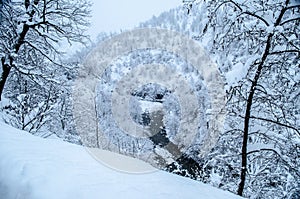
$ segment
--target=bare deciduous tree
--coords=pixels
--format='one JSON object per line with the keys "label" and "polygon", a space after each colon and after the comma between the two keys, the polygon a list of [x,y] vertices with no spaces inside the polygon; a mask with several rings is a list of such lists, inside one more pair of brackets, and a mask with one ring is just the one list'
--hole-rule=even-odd
{"label": "bare deciduous tree", "polygon": [[[299,117],[300,91],[299,87],[300,77],[300,61],[299,56],[300,40],[299,1],[295,0],[286,1],[282,0],[269,1],[261,0],[184,0],[184,7],[180,9],[175,9],[156,18],[142,24],[143,27],[167,27],[191,35],[203,45],[217,63],[220,70],[225,77],[227,83],[226,90],[228,94],[227,105],[227,116],[224,130],[217,144],[207,157],[203,157],[199,160],[201,167],[198,178],[205,182],[229,191],[239,193],[246,197],[257,198],[298,198],[300,191],[300,169]],[[185,13],[188,7],[190,14]]]}
{"label": "bare deciduous tree", "polygon": [[30,74],[34,71],[34,75],[42,75],[43,70],[48,70],[40,67],[35,60],[42,58],[44,63],[49,63],[60,64],[59,57],[61,53],[59,46],[65,43],[82,42],[87,38],[84,33],[89,23],[87,19],[90,13],[90,2],[87,0],[76,0],[72,1],[64,0],[2,0],[0,12],[1,19],[0,30],[0,52],[1,66],[0,91],[0,101],[5,84],[12,69],[23,74]]}
{"label": "bare deciduous tree", "polygon": [[[300,147],[296,140],[299,139],[299,104],[299,79],[297,75],[299,71],[300,41],[299,43],[300,6],[299,2],[290,0],[278,0],[270,2],[262,0],[242,1],[231,0],[227,1],[208,1],[208,17],[209,21],[203,30],[204,35],[208,35],[213,43],[211,50],[218,55],[218,63],[223,70],[228,71],[226,75],[230,88],[229,93],[228,110],[230,114],[231,130],[242,134],[241,155],[240,180],[237,191],[238,195],[243,195],[246,183],[246,176],[251,177],[251,168],[260,161],[262,171],[253,178],[258,178],[267,170],[272,170],[268,163],[275,159],[281,162],[293,176],[299,177],[300,173],[299,169],[295,169],[300,162],[292,161],[295,157],[292,151]],[[235,122],[240,120],[242,124]]]}

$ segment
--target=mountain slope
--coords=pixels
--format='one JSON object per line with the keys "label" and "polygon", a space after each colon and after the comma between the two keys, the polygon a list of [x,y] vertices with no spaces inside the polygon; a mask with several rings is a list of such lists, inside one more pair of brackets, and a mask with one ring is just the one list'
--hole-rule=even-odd
{"label": "mountain slope", "polygon": [[[232,194],[209,186],[202,183],[161,171],[154,171],[142,174],[135,174],[117,171],[113,169],[109,168],[98,162],[89,154],[85,148],[58,140],[44,139],[30,135],[26,132],[15,129],[5,124],[0,123],[0,192],[1,197],[6,199],[15,198],[45,199],[50,198],[152,198],[203,198],[207,199],[218,198],[240,198]],[[128,161],[141,167],[152,167],[145,163],[131,158],[121,157],[123,165]],[[120,155],[109,153],[105,153],[113,159],[120,158]]]}

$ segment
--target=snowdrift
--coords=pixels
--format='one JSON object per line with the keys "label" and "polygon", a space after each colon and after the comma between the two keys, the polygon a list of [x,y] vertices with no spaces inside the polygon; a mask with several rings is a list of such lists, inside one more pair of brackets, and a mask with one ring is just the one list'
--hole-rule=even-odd
{"label": "snowdrift", "polygon": [[[0,198],[7,199],[17,198],[32,199],[63,199],[80,198],[84,199],[103,198],[108,199],[119,198],[142,199],[176,198],[180,199],[187,198],[201,198],[205,199],[226,198],[234,199],[239,197],[231,193],[223,191],[205,184],[162,171],[155,171],[137,174],[122,172],[104,165],[92,157],[88,151],[83,147],[68,143],[55,139],[43,139],[32,135],[26,132],[18,130],[0,122]],[[129,165],[135,164],[136,168],[148,169],[152,167],[148,164],[136,159],[121,156],[121,155],[99,150],[99,154],[104,154],[105,158],[113,160],[118,160],[120,164]]]}

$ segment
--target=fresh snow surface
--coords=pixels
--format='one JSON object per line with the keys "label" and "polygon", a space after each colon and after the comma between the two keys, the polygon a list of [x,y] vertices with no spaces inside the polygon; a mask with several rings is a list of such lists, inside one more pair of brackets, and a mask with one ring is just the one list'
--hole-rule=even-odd
{"label": "fresh snow surface", "polygon": [[[209,199],[218,198],[223,199],[228,198],[233,199],[239,197],[231,193],[223,191],[205,184],[162,171],[155,171],[143,173],[122,172],[107,166],[94,159],[87,150],[86,148],[56,139],[43,139],[32,135],[28,133],[14,128],[0,122],[0,199],[14,199],[18,198],[27,199],[76,199],[84,199],[103,198],[108,199],[115,198],[146,199],[173,198],[185,199],[198,198]],[[135,164],[132,168],[141,169],[140,166],[146,169],[153,168],[149,165],[139,160],[122,156],[114,153],[101,151],[98,152],[113,162],[126,165]]]}

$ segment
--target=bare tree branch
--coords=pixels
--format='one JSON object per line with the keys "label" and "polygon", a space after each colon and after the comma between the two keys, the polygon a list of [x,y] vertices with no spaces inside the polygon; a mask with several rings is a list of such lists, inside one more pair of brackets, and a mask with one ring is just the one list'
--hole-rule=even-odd
{"label": "bare tree branch", "polygon": [[299,136],[300,136],[300,132],[299,129],[296,128],[290,125],[286,124],[280,122],[265,118],[258,117],[254,116],[250,116],[251,119],[256,119],[268,122],[273,123],[277,125],[292,129],[292,130],[296,131]]}

